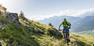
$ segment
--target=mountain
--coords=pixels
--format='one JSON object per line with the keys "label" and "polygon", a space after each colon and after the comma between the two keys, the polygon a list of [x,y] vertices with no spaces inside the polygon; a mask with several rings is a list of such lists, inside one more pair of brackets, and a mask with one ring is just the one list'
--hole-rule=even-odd
{"label": "mountain", "polygon": [[[21,14],[16,13],[8,12],[4,10],[5,12],[2,11],[2,9],[0,9],[0,46],[67,46],[66,41],[65,43],[62,35],[62,32],[61,32],[55,28],[51,25],[42,24],[42,23],[34,21],[35,20],[29,20],[25,17],[23,12],[19,13]],[[93,40],[94,40],[93,36],[86,35],[88,36],[86,37],[79,35],[77,35],[73,33],[69,33],[71,34],[70,38],[71,42],[70,40],[70,46],[93,46],[93,42],[94,44]],[[88,37],[90,38],[87,38]]]}
{"label": "mountain", "polygon": [[58,30],[58,27],[60,24],[64,19],[65,17],[71,24],[71,31],[77,32],[86,31],[93,30],[94,28],[94,13],[92,12],[88,12],[90,13],[86,12],[88,13],[82,14],[82,15],[77,17],[69,16],[57,16],[51,17],[47,19],[46,19],[39,21],[45,24],[53,23],[51,24],[54,25],[54,28],[55,26]]}

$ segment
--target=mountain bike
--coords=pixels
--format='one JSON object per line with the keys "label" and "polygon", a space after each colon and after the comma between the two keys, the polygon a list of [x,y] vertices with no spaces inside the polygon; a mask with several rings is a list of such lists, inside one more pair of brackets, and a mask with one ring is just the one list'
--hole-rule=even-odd
{"label": "mountain bike", "polygon": [[65,42],[68,46],[70,41],[69,35],[69,32],[63,32],[64,43]]}

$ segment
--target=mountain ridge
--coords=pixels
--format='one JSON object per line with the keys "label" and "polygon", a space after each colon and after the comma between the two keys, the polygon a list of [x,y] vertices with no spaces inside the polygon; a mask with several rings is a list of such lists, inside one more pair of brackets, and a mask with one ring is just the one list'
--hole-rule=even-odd
{"label": "mountain ridge", "polygon": [[[94,28],[93,29],[94,25],[93,27],[94,23],[94,15],[93,17],[94,13],[92,11],[91,13],[87,13],[82,15],[78,17],[68,16],[55,16],[48,19],[43,20],[39,21],[45,24],[53,23],[52,24],[58,29],[58,27],[60,24],[64,19],[64,18],[68,18],[67,19],[71,24],[72,25],[71,28],[72,32],[74,30],[76,32],[82,31],[89,30],[93,30]],[[76,31],[77,29],[82,29],[77,31]],[[84,30],[83,27],[86,27]]]}

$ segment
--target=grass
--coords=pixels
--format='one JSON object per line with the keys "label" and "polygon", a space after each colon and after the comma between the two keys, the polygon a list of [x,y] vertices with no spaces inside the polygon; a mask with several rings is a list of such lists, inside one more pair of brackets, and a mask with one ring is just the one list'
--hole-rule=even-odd
{"label": "grass", "polygon": [[[32,21],[28,20],[30,21],[24,20],[20,18],[19,20],[21,21],[19,21],[21,25],[20,24],[19,28],[15,26],[17,25],[14,23],[7,23],[4,29],[2,31],[0,28],[0,41],[3,41],[1,42],[2,46],[66,46],[66,42],[65,44],[64,40],[62,36],[62,33],[55,29],[55,28],[48,25],[42,24],[38,22]],[[72,33],[71,32],[70,40],[71,38],[70,46],[93,46],[93,40],[94,40],[93,36],[83,35],[84,36],[76,34]]]}

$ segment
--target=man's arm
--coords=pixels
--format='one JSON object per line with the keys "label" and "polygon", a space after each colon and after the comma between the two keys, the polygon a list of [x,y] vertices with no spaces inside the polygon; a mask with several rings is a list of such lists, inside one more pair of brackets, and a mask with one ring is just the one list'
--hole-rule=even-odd
{"label": "man's arm", "polygon": [[70,30],[71,27],[71,23],[68,23],[69,27]]}
{"label": "man's arm", "polygon": [[62,24],[62,22],[59,26],[59,31],[60,29],[60,28]]}

